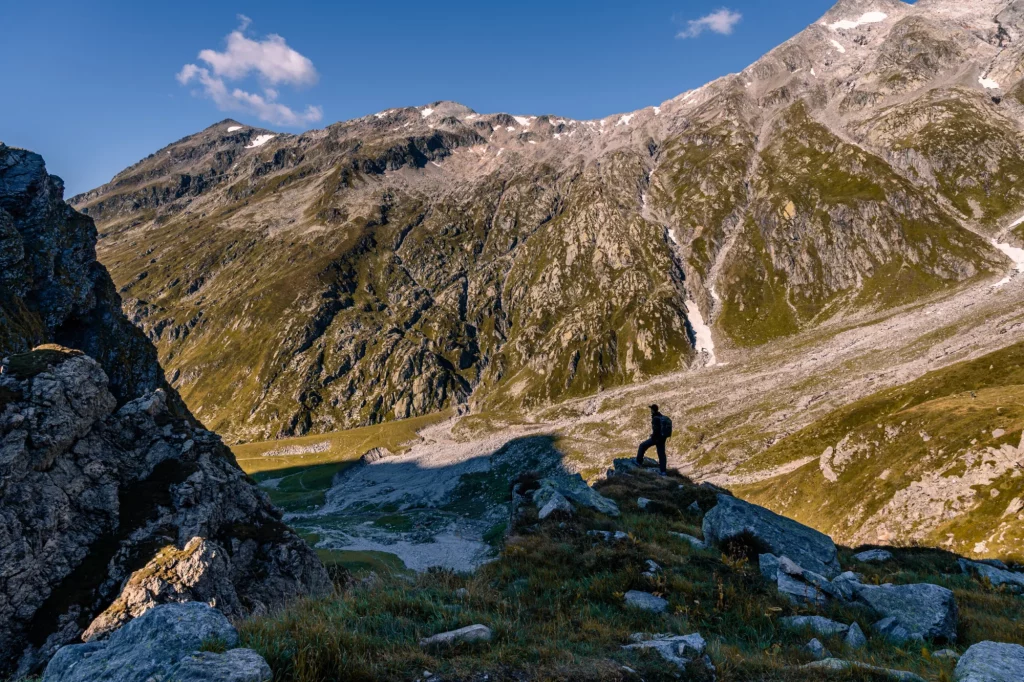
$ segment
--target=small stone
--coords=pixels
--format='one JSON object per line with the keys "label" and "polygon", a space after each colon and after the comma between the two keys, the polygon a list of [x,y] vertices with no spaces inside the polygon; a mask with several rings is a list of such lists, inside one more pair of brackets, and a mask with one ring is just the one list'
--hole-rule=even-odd
{"label": "small stone", "polygon": [[831,655],[823,644],[816,638],[809,641],[803,648],[804,651],[809,654],[817,660],[821,660],[827,658]]}
{"label": "small stone", "polygon": [[701,513],[701,509],[697,501],[694,501],[687,507],[687,511],[694,514],[698,514]]}
{"label": "small stone", "polygon": [[652,501],[643,497],[639,497],[637,500],[637,506],[642,510],[646,510],[648,506]]}
{"label": "small stone", "polygon": [[857,589],[861,586],[861,580],[859,575],[850,571],[841,574],[832,580],[831,584],[840,598],[846,601],[850,601],[855,597]]}
{"label": "small stone", "polygon": [[624,597],[626,605],[631,607],[653,612],[661,613],[666,611],[668,607],[668,601],[662,598],[649,593],[633,590],[626,592]]}
{"label": "small stone", "polygon": [[764,578],[773,582],[777,581],[779,568],[779,558],[772,554],[768,553],[759,555],[759,569],[761,574]]}
{"label": "small stone", "polygon": [[687,534],[670,531],[670,534],[688,543],[693,547],[697,549],[706,549],[707,547],[705,542],[693,536]]}
{"label": "small stone", "polygon": [[548,500],[540,510],[538,514],[539,519],[544,520],[553,514],[571,515],[573,512],[573,508],[569,501],[560,493],[556,491],[549,496]]}
{"label": "small stone", "polygon": [[878,563],[891,560],[893,557],[892,553],[886,550],[878,549],[872,549],[854,555],[853,558],[857,561],[864,563]]}
{"label": "small stone", "polygon": [[950,659],[955,660],[960,658],[960,654],[955,651],[951,649],[941,649],[943,650],[936,651],[931,654],[932,658],[946,659]]}
{"label": "small stone", "polygon": [[481,624],[477,624],[442,633],[420,640],[420,647],[426,648],[452,646],[463,643],[490,642],[493,635],[491,628]]}
{"label": "small stone", "polygon": [[652,573],[658,573],[662,571],[661,566],[652,560],[648,559],[646,563],[647,572]]}
{"label": "small stone", "polygon": [[[706,643],[702,636],[698,633],[682,636],[665,634],[649,635],[635,632],[630,638],[634,643],[622,647],[626,650],[654,649],[666,660],[672,663],[681,669],[685,668],[689,662],[703,655],[706,649]],[[710,659],[705,663],[710,666]]]}
{"label": "small stone", "polygon": [[820,616],[790,616],[781,618],[780,621],[785,628],[796,630],[808,630],[822,636],[828,636],[847,633],[850,627],[842,623]]}
{"label": "small stone", "polygon": [[850,625],[844,638],[844,648],[850,651],[855,651],[861,649],[867,645],[867,639],[859,625],[855,622]]}

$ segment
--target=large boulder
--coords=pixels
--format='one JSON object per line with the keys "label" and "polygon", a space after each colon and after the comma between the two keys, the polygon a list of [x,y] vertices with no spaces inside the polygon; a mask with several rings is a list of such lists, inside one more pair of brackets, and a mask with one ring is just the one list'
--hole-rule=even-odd
{"label": "large boulder", "polygon": [[862,586],[857,589],[856,599],[885,617],[874,626],[879,633],[897,641],[916,640],[926,640],[955,641],[957,632],[957,607],[953,592],[943,587],[925,583],[905,585]]}
{"label": "large boulder", "polygon": [[[238,642],[237,632],[221,612],[205,604],[190,602],[157,606],[113,633],[105,640],[60,647],[44,671],[43,682],[145,682],[149,680],[172,680],[236,682],[268,682],[272,677],[270,668],[260,656],[251,650],[233,648]],[[213,643],[231,650],[223,654],[198,652],[204,645]]]}
{"label": "large boulder", "polygon": [[739,538],[751,539],[761,546],[757,548],[761,553],[769,552],[778,556],[787,556],[803,568],[830,579],[839,574],[840,570],[836,546],[827,535],[763,508],[721,493],[717,497],[718,504],[704,515],[702,529],[706,543],[719,546],[730,539]]}
{"label": "large boulder", "polygon": [[1024,592],[1024,573],[1019,573],[985,563],[961,558],[958,563],[964,573],[976,575],[989,581],[993,587],[1005,587],[1011,591],[1017,593]]}
{"label": "large boulder", "polygon": [[959,660],[955,670],[955,678],[957,682],[1019,682],[1024,679],[1024,646],[1013,644],[984,641],[970,647]]}

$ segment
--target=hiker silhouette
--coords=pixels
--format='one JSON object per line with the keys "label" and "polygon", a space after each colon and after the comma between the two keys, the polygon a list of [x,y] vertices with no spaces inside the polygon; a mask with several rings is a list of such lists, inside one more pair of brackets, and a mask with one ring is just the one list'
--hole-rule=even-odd
{"label": "hiker silhouette", "polygon": [[656,448],[659,461],[659,475],[666,476],[667,466],[666,441],[672,434],[672,424],[671,419],[661,413],[658,405],[654,404],[649,407],[651,412],[652,436],[640,444],[637,453],[637,464],[642,467],[646,451],[652,446]]}

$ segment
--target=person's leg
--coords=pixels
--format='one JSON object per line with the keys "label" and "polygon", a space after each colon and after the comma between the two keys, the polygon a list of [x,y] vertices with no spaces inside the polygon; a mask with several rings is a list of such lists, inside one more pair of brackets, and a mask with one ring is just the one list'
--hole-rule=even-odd
{"label": "person's leg", "polygon": [[667,469],[667,464],[666,441],[663,438],[656,443],[660,469],[661,473],[666,473]]}
{"label": "person's leg", "polygon": [[636,461],[639,466],[643,466],[644,456],[647,450],[655,444],[654,439],[648,439],[640,444],[638,448],[637,456]]}

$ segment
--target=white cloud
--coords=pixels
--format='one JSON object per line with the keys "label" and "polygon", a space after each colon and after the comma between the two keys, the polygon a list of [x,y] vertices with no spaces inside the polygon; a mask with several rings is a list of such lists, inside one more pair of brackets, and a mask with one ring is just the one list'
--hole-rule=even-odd
{"label": "white cloud", "polygon": [[[207,65],[185,64],[176,76],[179,83],[186,85],[195,82],[202,86],[201,94],[209,98],[223,111],[233,111],[253,114],[263,121],[276,125],[299,126],[319,121],[322,117],[322,109],[318,106],[309,106],[303,111],[297,111],[277,101],[279,94],[278,85],[305,86],[315,84],[319,76],[311,60],[289,47],[283,37],[273,34],[260,41],[249,38],[244,34],[252,21],[247,17],[239,14],[240,26],[226,37],[227,49],[223,52],[207,49],[202,50],[197,57]],[[261,85],[262,95],[235,87],[229,87],[228,82],[242,80],[253,76]]]}
{"label": "white cloud", "polygon": [[706,31],[710,31],[723,35],[731,35],[735,26],[742,18],[742,13],[723,8],[697,19],[687,21],[687,28],[679,32],[676,37],[683,39],[693,38],[697,37]]}

